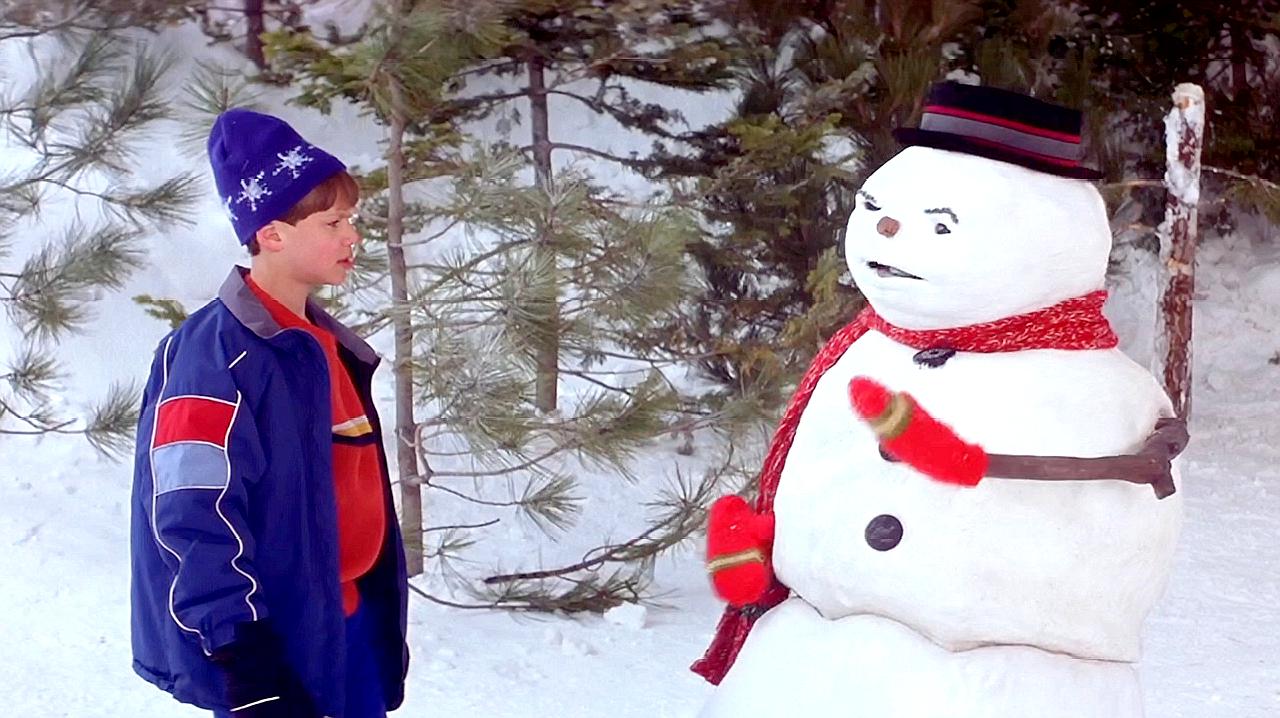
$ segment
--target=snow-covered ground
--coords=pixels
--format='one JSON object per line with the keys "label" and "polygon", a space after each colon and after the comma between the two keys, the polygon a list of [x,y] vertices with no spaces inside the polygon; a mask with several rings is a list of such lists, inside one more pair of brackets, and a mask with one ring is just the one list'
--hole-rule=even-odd
{"label": "snow-covered ground", "polygon": [[[1197,305],[1197,372],[1193,441],[1184,480],[1187,519],[1169,592],[1148,623],[1142,675],[1152,718],[1260,718],[1280,714],[1280,525],[1280,367],[1267,362],[1280,345],[1272,327],[1280,313],[1280,255],[1248,246],[1248,238],[1236,235],[1230,256],[1220,239],[1207,246],[1198,279],[1206,298]],[[104,462],[77,440],[58,438],[35,442],[5,440],[0,466],[0,575],[4,576],[0,599],[0,686],[9,714],[38,717],[196,716],[132,675],[129,668],[127,525],[129,466]],[[413,663],[404,715],[617,718],[692,717],[708,689],[686,666],[701,653],[720,611],[703,582],[698,557],[691,552],[662,564],[658,587],[671,592],[668,609],[624,611],[601,618],[543,618],[441,608],[415,599],[411,614]],[[143,354],[164,331],[157,322],[133,345]],[[102,337],[112,336],[120,324],[105,316]],[[79,350],[74,355],[94,361],[99,353]],[[529,549],[513,543],[513,556]]]}
{"label": "snow-covered ground", "polygon": [[[1187,519],[1168,595],[1148,622],[1142,674],[1151,718],[1258,718],[1280,715],[1280,516],[1280,367],[1270,362],[1280,348],[1280,257],[1272,228],[1252,225],[1225,239],[1210,239],[1201,254],[1193,440],[1184,477]],[[0,438],[0,660],[0,693],[6,715],[39,717],[199,716],[138,679],[129,669],[128,562],[129,465],[102,460],[80,440],[54,437],[36,441]],[[695,550],[662,562],[657,587],[667,593],[667,608],[619,610],[602,618],[535,617],[444,608],[414,599],[411,610],[412,669],[404,716],[618,718],[693,717],[710,688],[686,669],[710,637],[721,610],[706,586]],[[97,301],[98,319],[91,333],[62,342],[57,350],[70,370],[71,406],[100,394],[108,381],[143,377],[165,326],[128,300],[137,293],[176,298],[192,308],[212,296],[231,263],[241,258],[212,194],[196,211],[196,225],[147,238],[151,265],[120,292]],[[378,132],[347,109],[326,118],[293,108],[282,111],[309,137],[357,164],[376,156]],[[637,521],[637,489],[601,479],[582,487],[591,500],[577,536],[588,546],[608,531],[619,535]],[[1133,353],[1142,354],[1151,304],[1150,275],[1138,270],[1122,282],[1109,308]],[[577,553],[571,537],[556,545],[514,521],[484,559],[510,565],[539,554],[556,558]],[[146,168],[204,167],[158,140],[141,155]],[[654,449],[652,465],[669,467],[676,457],[665,446]],[[161,38],[177,47],[202,41],[175,32]],[[380,376],[380,400],[389,397],[386,371]]]}

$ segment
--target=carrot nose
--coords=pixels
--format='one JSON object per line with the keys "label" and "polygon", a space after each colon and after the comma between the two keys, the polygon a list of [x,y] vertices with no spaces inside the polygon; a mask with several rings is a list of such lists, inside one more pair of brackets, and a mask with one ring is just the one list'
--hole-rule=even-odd
{"label": "carrot nose", "polygon": [[898,220],[886,216],[880,219],[876,228],[879,233],[888,238],[894,237],[900,229],[901,225]]}

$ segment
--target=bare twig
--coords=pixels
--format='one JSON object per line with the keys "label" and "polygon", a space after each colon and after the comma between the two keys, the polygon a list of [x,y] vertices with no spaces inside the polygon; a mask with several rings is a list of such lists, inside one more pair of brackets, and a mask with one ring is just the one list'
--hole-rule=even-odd
{"label": "bare twig", "polygon": [[[519,464],[492,471],[453,472],[443,471],[435,471],[432,476],[455,478],[461,477],[472,478],[478,478],[503,475],[532,468],[561,453],[578,448],[573,444],[566,444],[554,448]],[[437,485],[432,485],[438,488],[444,488]]]}
{"label": "bare twig", "polygon": [[610,391],[619,392],[627,396],[633,396],[634,392],[625,387],[615,386],[589,376],[587,372],[578,371],[561,367],[560,371],[563,374],[571,375]]}
{"label": "bare twig", "polygon": [[1162,180],[1141,178],[1137,179],[1127,180],[1099,185],[1099,190],[1104,191],[1116,189],[1131,188],[1163,188],[1164,184]]}
{"label": "bare twig", "polygon": [[565,576],[582,571],[595,568],[607,563],[619,560],[617,556],[627,549],[639,545],[658,532],[679,520],[680,515],[674,514],[666,520],[654,525],[626,542],[598,548],[598,555],[585,557],[582,561],[563,567],[538,571],[491,576],[484,579],[484,583],[489,585],[526,580],[533,580]]}
{"label": "bare twig", "polygon": [[424,591],[410,582],[409,587],[412,592],[431,602],[444,606],[461,609],[476,610],[492,610],[500,607],[495,603],[485,604],[463,604],[437,597]]}
{"label": "bare twig", "polygon": [[[644,166],[646,162],[633,158],[625,158],[600,150],[576,144],[559,142],[552,142],[549,147],[553,150],[563,150],[576,152],[593,156],[622,164],[629,167],[639,167]],[[530,146],[524,146],[519,149],[524,152],[530,152],[534,148]]]}
{"label": "bare twig", "polygon": [[499,524],[500,520],[496,518],[486,522],[475,524],[465,524],[449,525],[429,527],[423,529],[423,533],[460,529],[467,530],[483,528]]}
{"label": "bare twig", "polygon": [[523,504],[523,501],[518,500],[503,502],[493,501],[482,499],[448,487],[433,483],[429,480],[423,480],[422,484],[434,489],[437,489],[471,502],[482,505],[501,508],[517,507]]}
{"label": "bare twig", "polygon": [[1207,172],[1228,177],[1266,188],[1276,192],[1280,192],[1280,184],[1271,181],[1256,175],[1245,174],[1234,170],[1204,165],[1202,165],[1200,170]]}

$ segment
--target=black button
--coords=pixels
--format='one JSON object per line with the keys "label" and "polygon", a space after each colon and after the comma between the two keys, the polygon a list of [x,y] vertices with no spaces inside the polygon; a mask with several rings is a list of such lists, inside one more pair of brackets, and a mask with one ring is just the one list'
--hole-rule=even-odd
{"label": "black button", "polygon": [[945,347],[936,347],[923,350],[917,353],[913,356],[913,360],[917,365],[933,368],[941,367],[956,354],[956,350]]}
{"label": "black button", "polygon": [[878,551],[887,551],[897,546],[903,537],[903,527],[899,519],[891,515],[885,514],[873,518],[868,524],[865,531],[865,539],[869,546]]}

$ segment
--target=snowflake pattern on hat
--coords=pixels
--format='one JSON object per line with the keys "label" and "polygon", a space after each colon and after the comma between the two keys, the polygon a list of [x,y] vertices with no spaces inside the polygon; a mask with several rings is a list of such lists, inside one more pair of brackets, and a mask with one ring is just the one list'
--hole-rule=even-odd
{"label": "snowflake pattern on hat", "polygon": [[302,167],[315,159],[309,155],[304,153],[305,145],[299,145],[284,153],[277,153],[277,157],[279,161],[272,174],[273,177],[278,175],[282,172],[286,171],[290,172],[292,179],[298,179]]}
{"label": "snowflake pattern on hat", "polygon": [[273,193],[262,183],[265,172],[259,172],[256,176],[246,179],[240,179],[242,191],[237,199],[237,203],[249,203],[250,211],[256,213],[258,210],[258,202]]}

